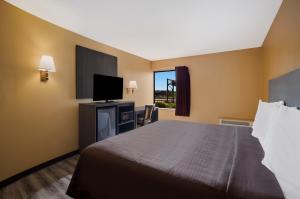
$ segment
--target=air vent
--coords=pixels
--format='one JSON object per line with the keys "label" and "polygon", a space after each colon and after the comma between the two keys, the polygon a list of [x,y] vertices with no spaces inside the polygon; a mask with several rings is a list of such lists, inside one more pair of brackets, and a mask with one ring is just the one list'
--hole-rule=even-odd
{"label": "air vent", "polygon": [[222,125],[240,126],[244,126],[251,127],[253,122],[251,121],[244,120],[228,119],[221,118],[219,121],[219,124]]}

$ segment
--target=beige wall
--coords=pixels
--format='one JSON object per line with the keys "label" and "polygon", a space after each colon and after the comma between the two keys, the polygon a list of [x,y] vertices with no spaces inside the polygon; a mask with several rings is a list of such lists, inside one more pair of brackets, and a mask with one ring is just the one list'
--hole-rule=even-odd
{"label": "beige wall", "polygon": [[174,119],[194,121],[216,123],[219,117],[227,117],[236,118],[253,119],[257,106],[257,102],[259,98],[268,98],[268,81],[273,78],[281,75],[300,67],[300,0],[284,0],[283,3],[261,48],[198,56],[156,61],[152,63],[152,70],[159,70],[172,69],[176,66],[183,65],[189,66],[191,73],[191,87],[192,91],[191,102],[191,117],[175,117],[174,110],[165,109],[160,111],[160,119]]}
{"label": "beige wall", "polygon": [[286,73],[300,67],[300,0],[284,0],[282,5],[274,21],[265,41],[263,45],[263,51],[265,71],[264,76],[264,96],[267,100],[268,94],[268,80]]}
{"label": "beige wall", "polygon": [[[0,117],[0,181],[17,173],[53,158],[77,149],[78,145],[78,103],[75,99],[75,45],[77,44],[113,55],[118,57],[119,75],[125,78],[125,84],[129,79],[137,80],[139,88],[132,97],[125,94],[125,99],[135,100],[137,105],[152,103],[153,77],[150,62],[146,60],[91,40],[46,22],[22,11],[0,0]],[[50,74],[50,80],[46,83],[40,83],[37,67],[41,54],[51,54],[55,60],[57,72]]]}
{"label": "beige wall", "polygon": [[173,110],[160,110],[159,114],[160,119],[176,119],[210,123],[217,123],[219,118],[223,117],[243,119],[254,119],[258,101],[262,94],[263,69],[261,48],[256,48],[254,49],[244,50],[197,56],[173,59],[152,62],[152,70],[155,71],[159,70],[172,69],[176,66],[180,66],[184,65],[189,67],[191,79],[191,117],[175,117]]}

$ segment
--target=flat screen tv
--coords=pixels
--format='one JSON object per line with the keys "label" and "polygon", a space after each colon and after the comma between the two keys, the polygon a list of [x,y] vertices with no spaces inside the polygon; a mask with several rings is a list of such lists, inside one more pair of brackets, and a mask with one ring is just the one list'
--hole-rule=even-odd
{"label": "flat screen tv", "polygon": [[93,100],[96,101],[104,100],[108,101],[111,100],[122,99],[123,97],[123,78],[110,76],[102,75],[98,74],[94,74],[93,85]]}

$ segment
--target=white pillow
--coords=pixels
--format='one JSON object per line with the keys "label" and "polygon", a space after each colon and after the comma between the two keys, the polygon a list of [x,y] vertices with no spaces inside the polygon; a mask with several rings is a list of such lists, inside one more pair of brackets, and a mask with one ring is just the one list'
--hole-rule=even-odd
{"label": "white pillow", "polygon": [[299,199],[300,197],[300,190],[295,187],[294,186],[287,182],[283,179],[277,176],[278,177],[276,177],[279,183],[284,195],[285,199]]}
{"label": "white pillow", "polygon": [[253,129],[252,134],[254,137],[257,137],[263,148],[265,151],[264,140],[265,142],[265,137],[271,125],[273,120],[276,118],[280,107],[283,106],[284,102],[282,101],[270,103],[264,102],[261,100],[259,100],[258,110],[257,111],[253,125]]}
{"label": "white pillow", "polygon": [[[293,108],[282,106],[280,109],[278,117],[274,121],[269,130],[271,131],[266,135],[265,144],[266,148],[265,152],[265,156],[262,163],[274,173],[279,182],[284,193],[286,197],[290,195],[295,195],[295,192],[299,194],[297,198],[300,198],[300,144],[300,110]],[[291,194],[292,189],[294,193]]]}

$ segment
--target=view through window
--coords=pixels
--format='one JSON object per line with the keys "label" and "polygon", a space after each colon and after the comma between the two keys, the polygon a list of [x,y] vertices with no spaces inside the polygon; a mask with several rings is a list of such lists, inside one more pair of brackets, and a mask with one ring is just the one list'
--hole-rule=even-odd
{"label": "view through window", "polygon": [[170,70],[172,71],[162,71],[154,72],[154,102],[156,106],[156,107],[165,108],[175,108],[176,106],[176,77],[175,70]]}

